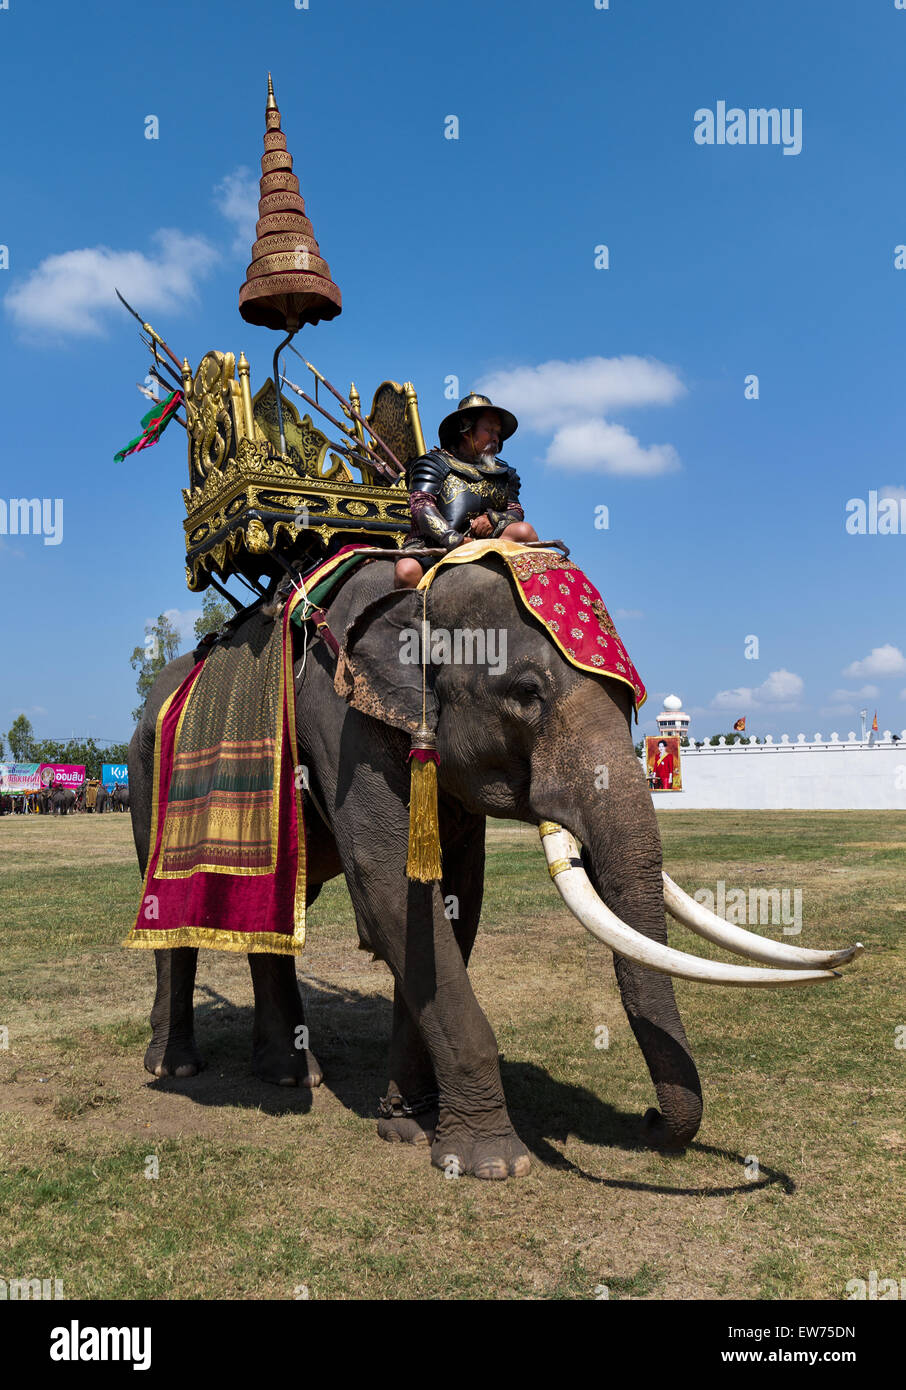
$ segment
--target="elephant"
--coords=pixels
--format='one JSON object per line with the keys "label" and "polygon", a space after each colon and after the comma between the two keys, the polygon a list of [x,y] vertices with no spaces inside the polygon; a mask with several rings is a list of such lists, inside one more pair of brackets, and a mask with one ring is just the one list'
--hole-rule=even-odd
{"label": "elephant", "polygon": [[49,801],[48,810],[55,814],[65,815],[69,812],[76,809],[77,794],[73,789],[62,786],[53,786],[48,794]]}
{"label": "elephant", "polygon": [[[579,880],[574,912],[593,934],[615,946],[614,967],[625,1011],[648,1067],[657,1100],[640,1121],[639,1138],[657,1148],[683,1149],[699,1130],[703,1105],[700,1080],[675,999],[671,973],[735,984],[792,983],[831,976],[803,965],[847,960],[856,952],[810,953],[742,931],[716,918],[695,928],[715,939],[738,935],[730,950],[799,967],[789,971],[748,970],[673,951],[667,945],[661,847],[652,798],[631,738],[632,692],[628,684],[571,665],[515,595],[515,584],[499,561],[488,555],[473,563],[441,565],[424,600],[431,629],[493,631],[507,639],[505,670],[466,660],[425,665],[401,663],[402,638],[421,628],[423,593],[391,589],[390,566],[377,560],[355,569],[326,604],[327,623],[340,646],[339,666],[327,642],[295,638],[295,717],[300,760],[307,770],[306,819],[309,903],[325,881],[344,873],[355,912],[359,945],[387,964],[395,981],[387,1094],[380,1099],[378,1133],[384,1140],[426,1146],[433,1165],[452,1175],[499,1180],[527,1174],[531,1159],[508,1114],[495,1036],[472,991],[467,968],[482,910],[486,818],[512,818],[541,829],[554,882]],[[249,954],[255,1002],[252,1063],[256,1076],[276,1084],[318,1086],[323,1074],[312,1052],[295,1048],[296,1029],[306,1021],[291,955]],[[193,1034],[193,999],[197,948],[155,951],[157,983],[145,1067],[156,1076],[191,1076],[203,1065]],[[442,878],[429,884],[406,878],[410,736],[422,719],[422,699],[429,725],[436,730]],[[193,669],[195,654],[173,660],[158,676],[132,740],[128,757],[134,836],[142,876],[149,856],[155,724],[161,705]],[[266,617],[256,611],[234,619],[235,641],[245,640]],[[689,899],[676,910],[694,927]],[[446,911],[451,894],[458,900],[458,917]]]}
{"label": "elephant", "polygon": [[95,805],[95,812],[102,813],[110,809],[109,805],[110,795],[107,791],[102,782],[98,787]]}
{"label": "elephant", "polygon": [[129,810],[130,806],[129,786],[120,784],[115,787],[111,797],[112,809],[116,811],[124,812]]}

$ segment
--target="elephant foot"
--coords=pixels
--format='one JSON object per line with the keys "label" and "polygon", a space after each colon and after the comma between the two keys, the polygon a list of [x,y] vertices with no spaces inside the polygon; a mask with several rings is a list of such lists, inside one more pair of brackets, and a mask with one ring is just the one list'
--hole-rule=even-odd
{"label": "elephant foot", "polygon": [[687,1134],[687,1126],[679,1130],[669,1125],[659,1110],[650,1107],[644,1115],[642,1123],[643,1130],[642,1134],[643,1142],[648,1146],[666,1152],[680,1153],[684,1151],[688,1143],[697,1131],[697,1123]]}
{"label": "elephant foot", "polygon": [[153,1037],[144,1057],[144,1068],[157,1078],[186,1078],[198,1074],[204,1067],[204,1062],[195,1044],[194,1039],[180,1042],[169,1040],[158,1042]]}
{"label": "elephant foot", "polygon": [[381,1118],[378,1122],[377,1130],[380,1138],[391,1143],[401,1143],[421,1147],[427,1147],[433,1144],[438,1120],[438,1112],[436,1108],[415,1116],[398,1115]]}
{"label": "elephant foot", "polygon": [[451,1178],[469,1175],[485,1180],[504,1180],[527,1175],[531,1166],[529,1151],[512,1129],[507,1135],[487,1137],[475,1137],[464,1132],[454,1133],[434,1142],[431,1152],[432,1165],[443,1170],[446,1176]]}
{"label": "elephant foot", "polygon": [[294,1049],[288,1052],[285,1048],[271,1049],[260,1047],[253,1052],[252,1067],[254,1074],[267,1083],[282,1086],[298,1086],[313,1089],[321,1085],[323,1080],[323,1071],[314,1053],[307,1049]]}

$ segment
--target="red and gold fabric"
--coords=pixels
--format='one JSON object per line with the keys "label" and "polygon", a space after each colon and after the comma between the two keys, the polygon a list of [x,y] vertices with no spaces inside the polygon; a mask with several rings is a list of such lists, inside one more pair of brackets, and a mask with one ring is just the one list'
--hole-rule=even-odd
{"label": "red and gold fabric", "polygon": [[302,593],[292,594],[278,623],[243,628],[235,640],[217,645],[164,704],[157,720],[150,853],[137,920],[124,945],[155,949],[204,946],[229,951],[297,954],[305,942],[306,849],[296,738],[290,619]]}
{"label": "red and gold fabric", "polygon": [[557,551],[528,547],[504,540],[479,540],[465,543],[444,557],[426,573],[418,588],[428,588],[439,571],[450,565],[474,562],[493,554],[502,560],[515,582],[516,590],[524,606],[541,624],[562,655],[577,668],[623,682],[631,688],[636,715],[647,697],[645,688],[615,628],[598,590],[576,565]]}
{"label": "red and gold fabric", "polygon": [[296,738],[291,627],[306,622],[312,603],[319,604],[371,547],[351,545],[317,565],[291,594],[278,622],[244,626],[233,640],[216,643],[159,711],[156,734],[150,853],[137,920],[124,945],[154,949],[203,946],[228,951],[291,954],[301,951],[305,940],[306,861],[303,809]]}

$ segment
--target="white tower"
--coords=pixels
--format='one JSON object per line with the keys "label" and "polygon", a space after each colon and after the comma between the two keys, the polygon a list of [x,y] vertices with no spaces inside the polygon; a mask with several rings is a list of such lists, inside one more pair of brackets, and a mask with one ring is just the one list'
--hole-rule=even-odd
{"label": "white tower", "polygon": [[676,735],[680,737],[687,736],[690,723],[690,716],[683,711],[681,699],[672,693],[664,699],[664,706],[662,711],[656,718],[659,735]]}

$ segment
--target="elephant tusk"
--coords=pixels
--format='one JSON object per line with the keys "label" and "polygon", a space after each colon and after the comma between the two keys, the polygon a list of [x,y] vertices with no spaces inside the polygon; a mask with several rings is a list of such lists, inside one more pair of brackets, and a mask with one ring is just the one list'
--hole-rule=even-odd
{"label": "elephant tusk", "polygon": [[750,958],[773,964],[831,969],[846,963],[862,953],[864,948],[861,943],[834,951],[803,948],[765,938],[726,921],[684,892],[667,874],[663,873],[665,906],[671,916],[697,934],[729,950]]}
{"label": "elephant tusk", "polygon": [[577,844],[570,832],[552,822],[542,822],[539,829],[550,874],[567,907],[589,932],[617,953],[658,972],[695,981],[761,988],[808,984],[840,977],[834,970],[772,970],[741,966],[703,959],[650,940],[623,922],[600,900],[582,867]]}

